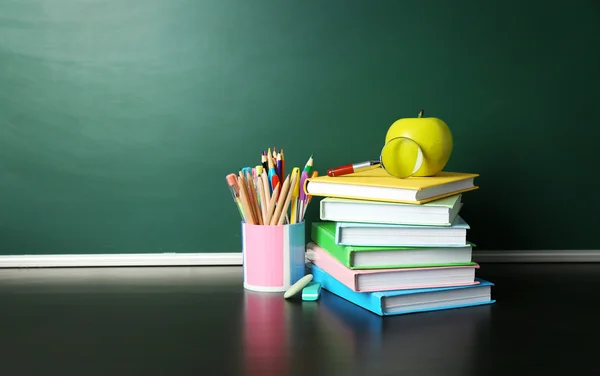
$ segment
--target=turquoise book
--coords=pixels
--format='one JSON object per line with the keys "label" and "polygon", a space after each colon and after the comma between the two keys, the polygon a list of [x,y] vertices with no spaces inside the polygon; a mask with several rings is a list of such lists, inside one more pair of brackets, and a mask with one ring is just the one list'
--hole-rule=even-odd
{"label": "turquoise book", "polygon": [[473,244],[470,243],[461,247],[433,247],[429,246],[421,247],[407,246],[352,246],[336,244],[336,222],[313,222],[311,228],[311,239],[328,253],[349,269],[377,269],[400,268],[413,268],[476,265],[472,260],[472,250]]}
{"label": "turquoise book", "polygon": [[352,290],[312,263],[308,266],[314,281],[320,283],[323,289],[380,316],[388,316],[451,309],[490,304],[495,302],[491,295],[492,282],[477,278],[478,284],[473,285],[438,288],[415,289],[374,292],[357,292]]}

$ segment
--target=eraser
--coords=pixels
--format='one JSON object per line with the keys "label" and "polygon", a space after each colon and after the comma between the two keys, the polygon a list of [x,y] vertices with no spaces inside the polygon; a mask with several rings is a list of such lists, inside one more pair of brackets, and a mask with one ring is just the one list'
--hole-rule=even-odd
{"label": "eraser", "polygon": [[284,298],[289,298],[294,296],[301,292],[312,280],[313,276],[312,274],[307,274],[299,280],[287,290],[284,294]]}
{"label": "eraser", "polygon": [[307,301],[315,301],[319,299],[320,295],[321,288],[321,284],[318,282],[310,282],[302,291],[302,300]]}

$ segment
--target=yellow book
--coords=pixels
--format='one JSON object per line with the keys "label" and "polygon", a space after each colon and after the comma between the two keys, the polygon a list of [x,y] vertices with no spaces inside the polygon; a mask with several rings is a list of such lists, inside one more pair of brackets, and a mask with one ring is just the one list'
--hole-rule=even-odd
{"label": "yellow book", "polygon": [[429,177],[411,177],[402,179],[390,175],[380,167],[337,177],[321,176],[307,179],[304,187],[305,191],[309,195],[389,202],[394,202],[414,204],[421,204],[459,193],[479,188],[474,185],[474,178],[480,174],[442,171],[435,176]]}

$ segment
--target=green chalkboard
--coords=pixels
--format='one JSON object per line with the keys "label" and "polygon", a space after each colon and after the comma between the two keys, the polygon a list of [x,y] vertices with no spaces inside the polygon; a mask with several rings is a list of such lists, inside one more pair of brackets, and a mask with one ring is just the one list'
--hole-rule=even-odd
{"label": "green chalkboard", "polygon": [[[241,243],[239,216],[225,183],[225,175],[247,165],[258,164],[261,151],[274,146],[285,149],[287,166],[301,165],[314,152],[316,170],[377,157],[389,125],[398,118],[415,116],[420,109],[447,122],[452,130],[456,146],[446,170],[480,173],[480,190],[465,194],[463,216],[471,226],[470,239],[482,249],[600,249],[595,233],[600,202],[597,196],[600,141],[597,107],[600,102],[600,9],[595,1],[342,1],[112,0],[0,1],[0,254],[133,253],[184,252],[239,252]],[[314,201],[307,215],[309,222],[318,218],[318,206]]]}

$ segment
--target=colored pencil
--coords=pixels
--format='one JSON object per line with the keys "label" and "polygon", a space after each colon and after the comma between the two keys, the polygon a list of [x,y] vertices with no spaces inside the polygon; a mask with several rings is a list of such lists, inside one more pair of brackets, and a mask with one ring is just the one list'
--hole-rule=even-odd
{"label": "colored pencil", "polygon": [[261,175],[262,184],[263,184],[265,191],[265,197],[267,204],[270,199],[270,186],[268,180],[267,173],[264,169]]}
{"label": "colored pencil", "polygon": [[282,212],[283,205],[283,201],[286,197],[289,189],[290,183],[290,179],[289,174],[285,179],[279,196],[278,203],[276,206],[275,211],[271,219],[270,224],[271,225],[276,225]]}
{"label": "colored pencil", "polygon": [[241,193],[243,194],[246,199],[246,201],[249,211],[249,215],[252,219],[252,223],[254,224],[258,224],[258,220],[255,212],[253,203],[249,192],[248,191],[248,186],[245,179],[244,174],[241,170],[239,173],[240,189]]}
{"label": "colored pencil", "polygon": [[264,150],[263,153],[261,156],[261,163],[263,167],[264,170],[268,170],[267,158],[266,153]]}
{"label": "colored pencil", "polygon": [[[286,195],[284,201],[280,199],[280,206],[283,202],[283,208],[278,221],[276,225],[282,225],[286,217],[287,211],[288,208],[291,200],[292,195],[292,191],[290,190],[288,191]],[[290,185],[292,187],[296,184],[297,176],[297,174],[292,174],[292,179]],[[287,182],[287,177],[286,180]]]}
{"label": "colored pencil", "polygon": [[282,174],[282,168],[281,153],[278,153],[277,156],[276,160],[276,164],[277,168],[276,169],[278,177],[279,175],[279,180],[281,181],[285,175]]}
{"label": "colored pencil", "polygon": [[274,147],[262,152],[261,163],[253,167],[244,167],[236,174],[228,174],[226,178],[234,203],[238,208],[242,222],[254,225],[278,225],[297,224],[304,220],[306,208],[311,201],[312,196],[306,194],[304,190],[306,179],[318,176],[318,171],[311,172],[313,164],[313,155],[310,156],[303,169],[296,167],[292,169],[291,174],[285,174],[285,156],[283,148],[279,151]]}
{"label": "colored pencil", "polygon": [[244,216],[246,220],[246,223],[249,224],[254,225],[255,223],[245,191],[244,186],[244,184],[241,178],[237,178],[238,189],[240,193],[240,197],[242,204],[242,205],[244,212]]}
{"label": "colored pencil", "polygon": [[280,187],[279,183],[273,191],[273,193],[269,202],[269,203],[267,211],[267,221],[264,223],[270,224],[271,221],[273,217],[273,211],[276,205],[276,201],[279,193]]}
{"label": "colored pencil", "polygon": [[285,176],[285,162],[284,151],[285,150],[281,149],[281,176]]}

